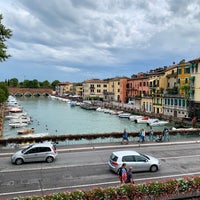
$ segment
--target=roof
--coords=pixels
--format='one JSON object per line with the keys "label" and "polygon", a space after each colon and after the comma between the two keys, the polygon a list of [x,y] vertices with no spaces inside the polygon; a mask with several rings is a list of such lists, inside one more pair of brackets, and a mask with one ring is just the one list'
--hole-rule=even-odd
{"label": "roof", "polygon": [[137,152],[132,150],[128,150],[124,151],[117,151],[112,153],[116,155],[118,156],[131,155],[141,155]]}

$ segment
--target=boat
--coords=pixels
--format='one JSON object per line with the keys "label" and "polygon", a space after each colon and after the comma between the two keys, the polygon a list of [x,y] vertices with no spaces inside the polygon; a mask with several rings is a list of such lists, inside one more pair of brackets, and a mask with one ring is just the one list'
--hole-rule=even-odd
{"label": "boat", "polygon": [[129,113],[122,113],[118,115],[120,118],[129,118],[131,114]]}
{"label": "boat", "polygon": [[17,122],[21,123],[19,122],[23,123],[27,123],[27,124],[31,123],[31,118],[27,116],[20,116],[17,118],[11,119],[10,123],[19,123]]}
{"label": "boat", "polygon": [[143,124],[147,124],[147,122],[151,119],[148,117],[143,117],[141,118],[135,119],[134,122],[137,123]]}
{"label": "boat", "polygon": [[23,113],[11,113],[10,115],[6,115],[5,118],[6,119],[16,119],[20,117],[21,116],[27,116],[27,113],[21,112]]}
{"label": "boat", "polygon": [[149,126],[161,126],[165,125],[169,123],[168,121],[164,121],[157,119],[153,119],[147,122],[148,127]]}
{"label": "boat", "polygon": [[130,115],[129,118],[130,121],[134,121],[140,118],[143,118],[145,116],[137,115]]}
{"label": "boat", "polygon": [[20,135],[22,135],[30,133],[34,133],[34,128],[30,128],[32,129],[25,129],[19,130],[16,132]]}
{"label": "boat", "polygon": [[30,134],[21,135],[21,137],[27,138],[31,138],[44,137],[49,135],[49,133],[44,133],[46,132],[42,133],[37,133],[33,134],[29,133]]}
{"label": "boat", "polygon": [[113,115],[118,115],[123,113],[123,111],[119,111],[113,110],[109,113]]}
{"label": "boat", "polygon": [[9,126],[13,128],[16,128],[28,126],[28,123],[25,123],[17,121],[15,122],[13,122],[9,123]]}
{"label": "boat", "polygon": [[19,107],[13,107],[9,109],[9,112],[12,113],[21,113],[22,111],[23,110]]}

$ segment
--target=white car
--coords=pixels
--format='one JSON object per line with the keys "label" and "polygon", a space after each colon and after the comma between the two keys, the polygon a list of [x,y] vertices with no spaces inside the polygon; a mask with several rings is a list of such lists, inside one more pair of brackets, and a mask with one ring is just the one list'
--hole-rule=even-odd
{"label": "white car", "polygon": [[110,158],[108,162],[109,168],[116,173],[117,173],[118,169],[122,166],[123,163],[126,163],[127,170],[131,165],[133,168],[133,172],[144,171],[148,171],[155,172],[159,170],[160,168],[160,161],[157,159],[149,155],[139,153],[135,151],[129,150],[131,151],[121,151],[113,152],[110,156]]}
{"label": "white car", "polygon": [[57,155],[56,149],[54,145],[51,143],[38,143],[28,146],[28,147],[18,151],[11,156],[11,161],[13,164],[20,165],[26,162],[38,162],[45,161],[48,163],[50,163],[54,161]]}

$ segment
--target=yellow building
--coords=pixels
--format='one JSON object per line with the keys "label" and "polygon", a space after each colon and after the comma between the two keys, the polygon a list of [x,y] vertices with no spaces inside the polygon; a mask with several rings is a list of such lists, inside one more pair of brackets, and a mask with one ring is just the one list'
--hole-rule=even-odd
{"label": "yellow building", "polygon": [[[153,106],[153,112],[156,113],[162,114],[163,112],[163,92],[166,84],[166,80],[165,73],[166,67],[162,68],[158,68],[149,72],[149,87],[150,95],[152,96]],[[142,104],[141,106],[143,106]]]}
{"label": "yellow building", "polygon": [[198,117],[196,118],[200,119],[200,58],[195,59],[188,62],[190,62],[190,70],[191,74],[190,79],[190,91],[189,89],[190,111],[189,116],[193,118],[194,117]]}
{"label": "yellow building", "polygon": [[112,78],[108,80],[108,91],[110,94],[110,98],[111,96],[110,100],[115,101],[119,101],[120,99],[120,79],[122,78],[118,77],[114,77],[116,78]]}
{"label": "yellow building", "polygon": [[177,71],[178,79],[179,89],[180,95],[184,95],[187,98],[189,90],[190,80],[190,64],[189,62],[185,62],[184,58],[182,61],[181,60],[177,67]]}
{"label": "yellow building", "polygon": [[83,99],[100,99],[98,100],[102,99],[105,99],[105,97],[108,91],[108,83],[109,82],[98,79],[91,79],[93,80],[88,80],[83,82]]}

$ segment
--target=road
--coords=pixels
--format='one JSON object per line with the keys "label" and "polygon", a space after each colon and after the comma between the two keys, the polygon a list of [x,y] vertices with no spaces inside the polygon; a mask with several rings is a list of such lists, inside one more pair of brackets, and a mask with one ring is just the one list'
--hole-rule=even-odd
{"label": "road", "polygon": [[[53,163],[34,163],[24,164],[20,166],[17,166],[10,163],[10,155],[2,156],[0,158],[0,199],[8,198],[19,196],[41,195],[61,191],[69,191],[77,189],[90,189],[96,187],[100,187],[115,186],[119,185],[119,181],[117,175],[113,173],[109,170],[107,162],[111,152],[119,150],[118,146],[112,148],[88,150],[81,150],[65,152],[58,149],[59,152],[57,160]],[[138,151],[142,153],[146,153],[160,159],[161,163],[161,169],[157,172],[154,173],[150,172],[146,172],[134,173],[134,179],[136,184],[157,180],[175,178],[186,176],[200,175],[200,169],[199,165],[200,161],[200,143],[193,143],[191,144],[172,145],[152,146],[135,146],[134,150]],[[133,147],[124,145],[122,149],[134,149]]]}

